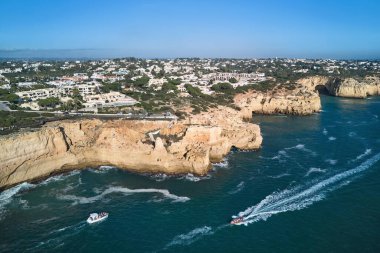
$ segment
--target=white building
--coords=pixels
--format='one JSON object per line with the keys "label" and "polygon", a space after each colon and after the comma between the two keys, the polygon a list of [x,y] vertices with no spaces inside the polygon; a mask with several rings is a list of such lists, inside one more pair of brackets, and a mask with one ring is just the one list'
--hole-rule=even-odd
{"label": "white building", "polygon": [[90,84],[79,84],[81,85],[69,86],[64,86],[56,88],[49,88],[32,90],[19,92],[16,93],[17,95],[25,100],[30,100],[35,101],[41,99],[45,99],[51,97],[56,97],[60,98],[69,96],[73,94],[74,89],[78,89],[79,93],[82,97],[95,94],[100,91],[99,90],[99,86],[95,84],[94,85]]}
{"label": "white building", "polygon": [[17,92],[16,93],[19,97],[24,99],[25,100],[29,100],[35,101],[41,99],[45,99],[51,97],[59,97],[59,89],[55,88],[44,88],[46,89],[41,89],[25,91]]}
{"label": "white building", "polygon": [[86,108],[92,109],[96,110],[97,108],[108,107],[128,106],[132,106],[138,103],[136,100],[119,92],[108,92],[110,93],[92,95],[88,95],[84,97],[85,104],[84,102],[84,104]]}

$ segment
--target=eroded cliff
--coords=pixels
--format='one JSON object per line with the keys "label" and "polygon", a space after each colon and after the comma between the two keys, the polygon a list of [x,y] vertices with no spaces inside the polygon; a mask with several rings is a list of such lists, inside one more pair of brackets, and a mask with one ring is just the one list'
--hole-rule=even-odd
{"label": "eroded cliff", "polygon": [[291,89],[279,86],[272,90],[265,92],[260,92],[252,90],[245,93],[236,95],[234,99],[235,105],[241,109],[241,114],[246,118],[252,118],[252,113],[263,114],[283,114],[304,115],[308,115],[320,111],[321,107],[320,99],[318,93],[303,86],[296,84]]}
{"label": "eroded cliff", "polygon": [[380,78],[375,76],[368,76],[364,78],[330,78],[322,76],[311,76],[313,77],[304,78],[299,80],[298,83],[311,90],[320,90],[323,86],[328,93],[333,96],[343,97],[360,98],[365,98],[368,96],[380,95]]}
{"label": "eroded cliff", "polygon": [[108,165],[139,172],[161,172],[173,174],[184,173],[192,173],[200,175],[207,173],[211,162],[220,161],[230,150],[234,146],[241,149],[256,149],[260,147],[262,139],[258,125],[243,122],[234,110],[227,108],[217,108],[207,113],[196,115],[186,120],[178,122],[137,120],[109,120],[105,121],[97,120],[64,121],[49,123],[37,131],[21,133],[0,137],[0,187],[7,187],[21,182],[33,180],[64,170],[93,166]]}
{"label": "eroded cliff", "polygon": [[365,98],[370,95],[371,96],[380,94],[380,79],[377,77],[366,77],[361,80],[357,80],[353,78],[340,79],[338,78],[332,79],[325,85],[329,93],[334,96],[344,97],[361,98]]}

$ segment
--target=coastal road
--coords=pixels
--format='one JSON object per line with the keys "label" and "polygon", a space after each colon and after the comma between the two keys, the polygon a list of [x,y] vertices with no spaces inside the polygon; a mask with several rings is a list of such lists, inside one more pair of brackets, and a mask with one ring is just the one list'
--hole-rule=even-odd
{"label": "coastal road", "polygon": [[[92,113],[70,112],[64,112],[58,111],[54,112],[48,111],[23,110],[22,112],[33,113],[48,114],[66,116],[77,116],[81,117],[102,118],[117,118],[133,120],[165,120],[170,121],[179,119],[178,118],[178,117],[174,115],[165,115],[155,114],[151,115],[135,114],[98,114]],[[3,107],[0,106],[0,110],[14,112],[18,112],[18,110],[12,110],[5,104],[0,103]]]}

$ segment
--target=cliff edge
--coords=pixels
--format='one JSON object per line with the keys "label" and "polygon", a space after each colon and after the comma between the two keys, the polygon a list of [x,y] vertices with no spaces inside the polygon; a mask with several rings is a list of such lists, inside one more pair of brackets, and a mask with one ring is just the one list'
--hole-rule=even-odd
{"label": "cliff edge", "polygon": [[138,172],[160,172],[172,174],[187,173],[192,173],[200,175],[206,174],[211,166],[211,162],[218,162],[234,147],[242,149],[259,149],[262,139],[259,126],[254,124],[243,122],[234,109],[221,107],[200,115],[194,115],[189,119],[177,122],[138,120],[109,120],[105,121],[97,120],[61,121],[48,123],[40,129],[32,132],[19,133],[0,137],[0,187],[3,188],[12,186],[21,182],[35,180],[65,170],[106,165],[112,165],[120,168]]}
{"label": "cliff edge", "polygon": [[234,98],[235,105],[241,109],[241,113],[243,117],[248,119],[252,117],[252,113],[261,114],[282,114],[303,115],[307,115],[321,111],[321,105],[320,98],[317,92],[308,88],[298,84],[294,84],[292,88],[279,86],[276,87],[272,90],[265,92],[251,90],[245,93],[237,94]]}

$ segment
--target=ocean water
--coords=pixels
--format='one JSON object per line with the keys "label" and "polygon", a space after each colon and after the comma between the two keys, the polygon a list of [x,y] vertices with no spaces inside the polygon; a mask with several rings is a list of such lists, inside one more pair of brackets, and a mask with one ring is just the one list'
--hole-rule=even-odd
{"label": "ocean water", "polygon": [[[137,175],[109,167],[77,171],[53,177],[37,184],[25,183],[0,193],[0,252],[242,252],[380,252],[380,98],[361,100],[336,98],[324,96],[322,100],[324,112],[306,117],[286,116],[256,116],[253,121],[261,126],[264,139],[262,149],[256,152],[232,151],[222,163],[216,164],[208,176],[202,178],[189,175],[174,177],[163,175]],[[85,222],[90,212],[108,211],[110,218],[97,224],[89,225]],[[238,226],[227,225],[232,217],[237,215],[244,216],[245,224]]]}

